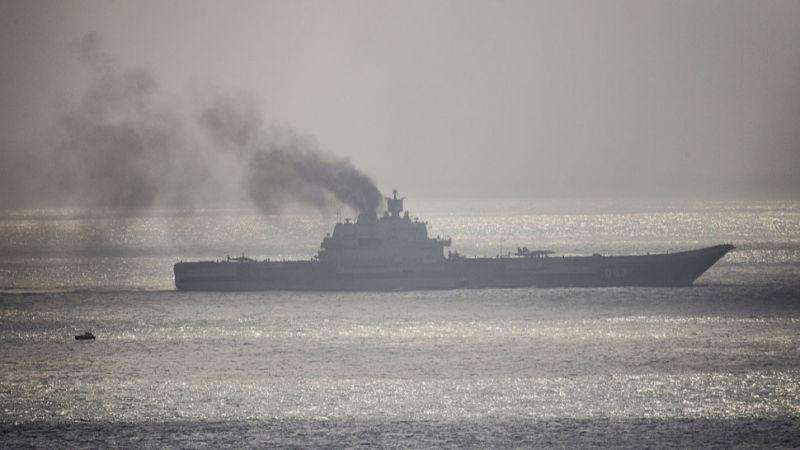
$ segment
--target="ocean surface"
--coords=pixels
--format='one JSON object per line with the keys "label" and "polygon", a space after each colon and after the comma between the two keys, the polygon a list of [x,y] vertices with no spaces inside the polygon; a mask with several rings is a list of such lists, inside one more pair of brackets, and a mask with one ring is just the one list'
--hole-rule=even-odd
{"label": "ocean surface", "polygon": [[[738,247],[688,288],[505,289],[360,293],[186,293],[173,290],[172,264],[180,260],[215,259],[242,254],[256,258],[309,259],[338,217],[298,211],[271,217],[240,210],[159,211],[137,214],[59,210],[0,211],[0,447],[302,447],[306,446],[465,447],[595,446],[652,447],[800,446],[800,201],[546,200],[406,201],[412,215],[429,222],[430,234],[453,237],[453,249],[465,255],[493,256],[515,251],[518,246],[572,254],[639,254],[682,250],[730,242]],[[92,329],[98,340],[78,343],[72,335]]]}

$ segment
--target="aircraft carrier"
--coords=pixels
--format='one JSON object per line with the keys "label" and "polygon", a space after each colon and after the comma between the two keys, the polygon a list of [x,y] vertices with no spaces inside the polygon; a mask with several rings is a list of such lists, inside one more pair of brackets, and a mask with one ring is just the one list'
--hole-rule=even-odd
{"label": "aircraft carrier", "polygon": [[181,290],[239,291],[284,290],[359,291],[488,288],[534,287],[684,286],[688,286],[735,246],[727,244],[674,253],[622,256],[554,256],[550,251],[521,248],[513,255],[490,258],[484,257],[466,257],[454,252],[443,253],[452,240],[429,237],[426,223],[410,217],[408,212],[403,210],[403,199],[394,191],[393,197],[387,197],[387,211],[379,219],[375,213],[361,212],[356,220],[336,224],[332,233],[323,238],[319,252],[313,259],[305,261],[257,261],[244,256],[218,261],[178,262],[174,266],[175,286]]}

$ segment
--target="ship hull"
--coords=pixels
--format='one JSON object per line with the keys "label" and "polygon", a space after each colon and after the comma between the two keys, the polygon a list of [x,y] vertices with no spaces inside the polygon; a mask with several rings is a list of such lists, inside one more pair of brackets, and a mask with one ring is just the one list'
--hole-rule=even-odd
{"label": "ship hull", "polygon": [[351,268],[345,271],[317,261],[263,262],[250,261],[182,262],[174,265],[176,287],[180,290],[231,291],[298,290],[303,291],[365,291],[532,287],[686,286],[690,286],[695,280],[734,247],[730,245],[720,245],[684,252],[651,255],[519,258],[455,258],[403,270],[377,267]]}

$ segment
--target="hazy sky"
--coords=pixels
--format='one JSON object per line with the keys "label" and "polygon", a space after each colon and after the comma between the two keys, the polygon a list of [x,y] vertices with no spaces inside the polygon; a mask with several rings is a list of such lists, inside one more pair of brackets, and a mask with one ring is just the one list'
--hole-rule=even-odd
{"label": "hazy sky", "polygon": [[[385,193],[395,187],[414,196],[609,196],[620,195],[733,196],[800,197],[800,1],[641,1],[280,1],[0,1],[0,173],[16,173],[33,163],[17,155],[50,145],[50,129],[79,102],[90,81],[75,55],[75,42],[94,31],[121,66],[146,69],[158,87],[159,102],[189,102],[210,92],[252,95],[265,120],[314,136],[320,148],[349,160],[372,177]],[[12,185],[1,196],[17,195]]]}

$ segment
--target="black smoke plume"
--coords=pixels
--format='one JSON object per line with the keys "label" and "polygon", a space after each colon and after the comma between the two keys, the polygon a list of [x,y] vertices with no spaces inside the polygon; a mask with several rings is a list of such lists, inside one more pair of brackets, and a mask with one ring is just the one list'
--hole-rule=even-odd
{"label": "black smoke plume", "polygon": [[209,107],[205,108],[200,115],[200,122],[214,144],[233,153],[244,166],[242,181],[245,191],[260,210],[270,213],[278,211],[286,204],[298,202],[324,209],[330,204],[332,198],[360,212],[375,212],[383,196],[370,178],[353,166],[349,160],[331,156],[320,151],[312,139],[302,137],[289,130],[275,127],[265,128],[255,104],[246,98],[234,98],[217,96]]}
{"label": "black smoke plume", "polygon": [[160,94],[154,77],[146,70],[121,67],[113,56],[104,50],[102,38],[91,32],[75,44],[77,56],[90,75],[90,82],[78,105],[62,117],[47,149],[23,161],[6,158],[17,170],[6,168],[1,172],[16,177],[1,184],[29,192],[35,184],[36,194],[26,193],[30,203],[20,206],[72,206],[127,211],[167,206],[209,207],[234,204],[245,198],[265,213],[277,213],[288,204],[299,203],[321,208],[340,202],[361,212],[377,210],[382,195],[369,177],[355,168],[351,162],[322,152],[313,140],[299,135],[288,128],[266,125],[253,96],[216,94],[194,102],[188,108],[174,98]]}
{"label": "black smoke plume", "polygon": [[267,211],[277,208],[291,200],[299,200],[323,209],[327,203],[329,195],[360,212],[373,213],[377,210],[382,196],[371,180],[352,165],[348,160],[336,159],[310,149],[274,146],[267,149],[258,151],[252,155],[244,180],[246,188],[250,196],[259,207]]}

